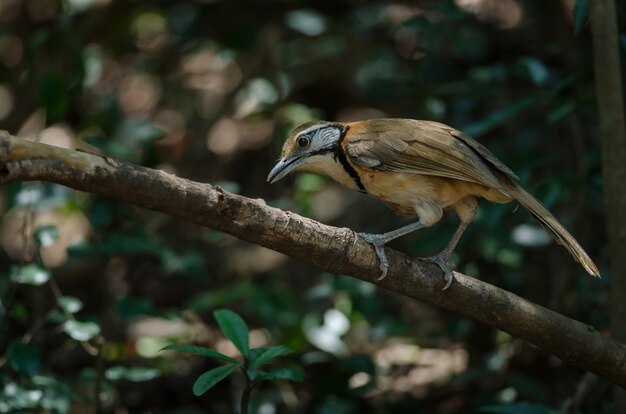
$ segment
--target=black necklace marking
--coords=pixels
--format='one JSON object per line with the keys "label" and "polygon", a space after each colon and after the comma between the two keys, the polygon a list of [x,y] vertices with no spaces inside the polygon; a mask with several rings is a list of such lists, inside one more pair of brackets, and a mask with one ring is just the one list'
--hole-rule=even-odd
{"label": "black necklace marking", "polygon": [[346,136],[349,127],[341,126],[341,134],[334,151],[334,157],[339,160],[344,169],[350,176],[356,184],[359,190],[358,191],[362,193],[368,193],[362,182],[359,175],[352,165],[348,162],[346,155],[342,149],[342,143]]}

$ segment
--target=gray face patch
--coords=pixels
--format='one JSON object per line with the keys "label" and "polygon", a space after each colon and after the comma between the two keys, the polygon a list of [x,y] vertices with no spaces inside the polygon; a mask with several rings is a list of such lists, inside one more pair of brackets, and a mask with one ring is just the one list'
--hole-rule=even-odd
{"label": "gray face patch", "polygon": [[317,124],[319,125],[314,125],[304,130],[298,134],[298,137],[308,137],[311,141],[310,147],[306,149],[306,153],[315,153],[324,149],[330,149],[334,147],[340,139],[341,135],[340,129],[335,126],[326,124]]}

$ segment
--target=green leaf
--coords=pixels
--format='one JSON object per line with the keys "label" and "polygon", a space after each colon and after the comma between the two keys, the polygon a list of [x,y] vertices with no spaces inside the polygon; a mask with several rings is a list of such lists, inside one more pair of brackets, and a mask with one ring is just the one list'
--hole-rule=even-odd
{"label": "green leaf", "polygon": [[126,137],[131,137],[134,141],[142,143],[148,143],[153,142],[165,136],[165,132],[163,128],[157,125],[144,120],[138,120],[130,119],[121,124],[120,130],[116,134],[117,136]]}
{"label": "green leaf", "polygon": [[[28,322],[30,316],[30,312],[28,307],[20,300],[16,299],[9,310],[9,314],[11,318],[15,321],[25,324]],[[4,314],[3,317],[7,317]]]}
{"label": "green leaf", "polygon": [[294,370],[285,368],[268,371],[252,370],[247,371],[248,374],[251,380],[254,380],[259,378],[265,380],[270,380],[272,381],[279,380],[302,381],[303,379],[302,375]]}
{"label": "green leaf", "polygon": [[75,340],[80,341],[87,341],[91,339],[100,334],[100,327],[97,323],[91,322],[83,322],[72,320],[67,320],[63,325],[64,330],[69,336]]}
{"label": "green leaf", "polygon": [[588,18],[589,12],[589,0],[576,0],[576,2],[573,10],[574,30],[575,34],[579,34],[581,31]]}
{"label": "green leaf", "polygon": [[156,313],[155,305],[152,299],[148,297],[124,297],[117,302],[116,309],[119,315],[123,318],[128,320],[139,316],[152,314]]}
{"label": "green leaf", "polygon": [[40,405],[42,402],[44,392],[40,389],[35,389],[12,382],[7,382],[0,391],[0,407],[2,408],[2,412],[25,413],[41,412]]}
{"label": "green leaf", "polygon": [[[256,356],[251,358],[251,362],[249,366],[250,369],[254,369],[274,358],[292,353],[287,347],[280,345],[265,349],[261,349],[261,352]],[[257,349],[254,350],[257,351]]]}
{"label": "green leaf", "polygon": [[67,81],[63,75],[56,70],[48,70],[43,76],[38,85],[38,98],[40,105],[45,108],[49,119],[55,120],[61,118],[67,111],[69,103],[69,90],[70,88]]}
{"label": "green leaf", "polygon": [[542,85],[546,83],[549,79],[550,73],[546,65],[541,61],[537,59],[530,57],[525,56],[518,59],[517,65],[520,69],[524,71],[525,75],[536,85]]}
{"label": "green leaf", "polygon": [[8,353],[9,361],[12,368],[19,373],[26,376],[31,377],[38,371],[40,364],[40,354],[35,346],[15,340],[9,344]]}
{"label": "green leaf", "polygon": [[240,362],[235,359],[223,354],[212,349],[198,346],[188,345],[183,345],[173,344],[165,347],[161,349],[161,351],[168,350],[173,350],[181,352],[185,352],[208,357],[216,358],[237,364]]}
{"label": "green leaf", "polygon": [[36,241],[39,246],[44,247],[51,246],[55,241],[59,239],[60,235],[60,231],[56,226],[50,225],[46,225],[40,227],[36,229],[34,233],[34,237]]}
{"label": "green leaf", "polygon": [[11,275],[11,280],[16,283],[27,284],[35,286],[39,286],[45,284],[49,280],[51,275],[49,271],[35,264],[30,264],[23,266],[16,266],[12,268]]}
{"label": "green leaf", "polygon": [[247,358],[249,354],[249,342],[248,335],[249,331],[247,326],[243,319],[239,315],[232,311],[225,309],[221,309],[214,312],[214,316],[217,322],[225,336],[230,339],[243,356]]}
{"label": "green leaf", "polygon": [[79,312],[83,307],[83,303],[78,298],[67,296],[65,296],[58,299],[58,303],[61,308],[66,312],[73,314]]}
{"label": "green leaf", "polygon": [[478,121],[463,128],[463,131],[474,138],[483,134],[512,119],[522,112],[536,105],[542,98],[542,96],[538,95],[525,98],[516,103],[497,111],[493,112],[484,119],[480,121]]}
{"label": "green leaf", "polygon": [[212,369],[206,372],[197,378],[193,386],[193,392],[195,396],[199,396],[203,394],[211,388],[220,381],[225,378],[236,370],[242,365],[239,364],[231,364]]}
{"label": "green leaf", "polygon": [[128,368],[120,366],[109,367],[105,372],[105,377],[111,381],[127,380],[133,382],[141,382],[150,380],[156,378],[160,375],[160,371],[154,368],[138,367]]}

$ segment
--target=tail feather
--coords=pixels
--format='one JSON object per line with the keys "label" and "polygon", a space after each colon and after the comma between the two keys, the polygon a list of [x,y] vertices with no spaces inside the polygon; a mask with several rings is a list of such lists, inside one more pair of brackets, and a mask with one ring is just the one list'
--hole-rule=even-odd
{"label": "tail feather", "polygon": [[537,199],[512,180],[505,179],[505,186],[512,196],[528,209],[531,213],[540,223],[546,231],[557,243],[562,245],[567,249],[577,262],[579,262],[589,274],[596,277],[600,277],[599,270],[595,264],[574,238],[557,220]]}

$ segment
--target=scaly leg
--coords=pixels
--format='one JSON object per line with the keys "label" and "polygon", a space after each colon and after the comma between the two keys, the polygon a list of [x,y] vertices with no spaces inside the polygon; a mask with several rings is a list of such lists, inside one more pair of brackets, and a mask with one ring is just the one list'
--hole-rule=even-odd
{"label": "scaly leg", "polygon": [[384,250],[384,245],[395,239],[415,231],[424,227],[424,225],[419,221],[414,223],[404,226],[396,230],[381,234],[358,233],[358,236],[374,246],[375,250],[380,262],[380,270],[382,271],[381,276],[376,280],[381,280],[385,278],[387,274],[389,266],[389,263]]}
{"label": "scaly leg", "polygon": [[424,258],[426,260],[438,264],[444,273],[444,280],[446,281],[446,285],[442,289],[443,292],[450,287],[454,279],[453,273],[448,263],[451,254],[454,250],[458,242],[469,223],[461,221],[448,245],[438,254],[436,256]]}
{"label": "scaly leg", "polygon": [[451,285],[454,279],[453,273],[448,264],[449,257],[454,250],[459,240],[469,224],[473,219],[476,213],[477,205],[476,197],[469,196],[463,198],[453,205],[451,206],[457,213],[460,219],[460,223],[447,246],[436,256],[424,259],[438,264],[445,274],[444,279],[446,283],[442,290],[443,291],[447,290]]}

